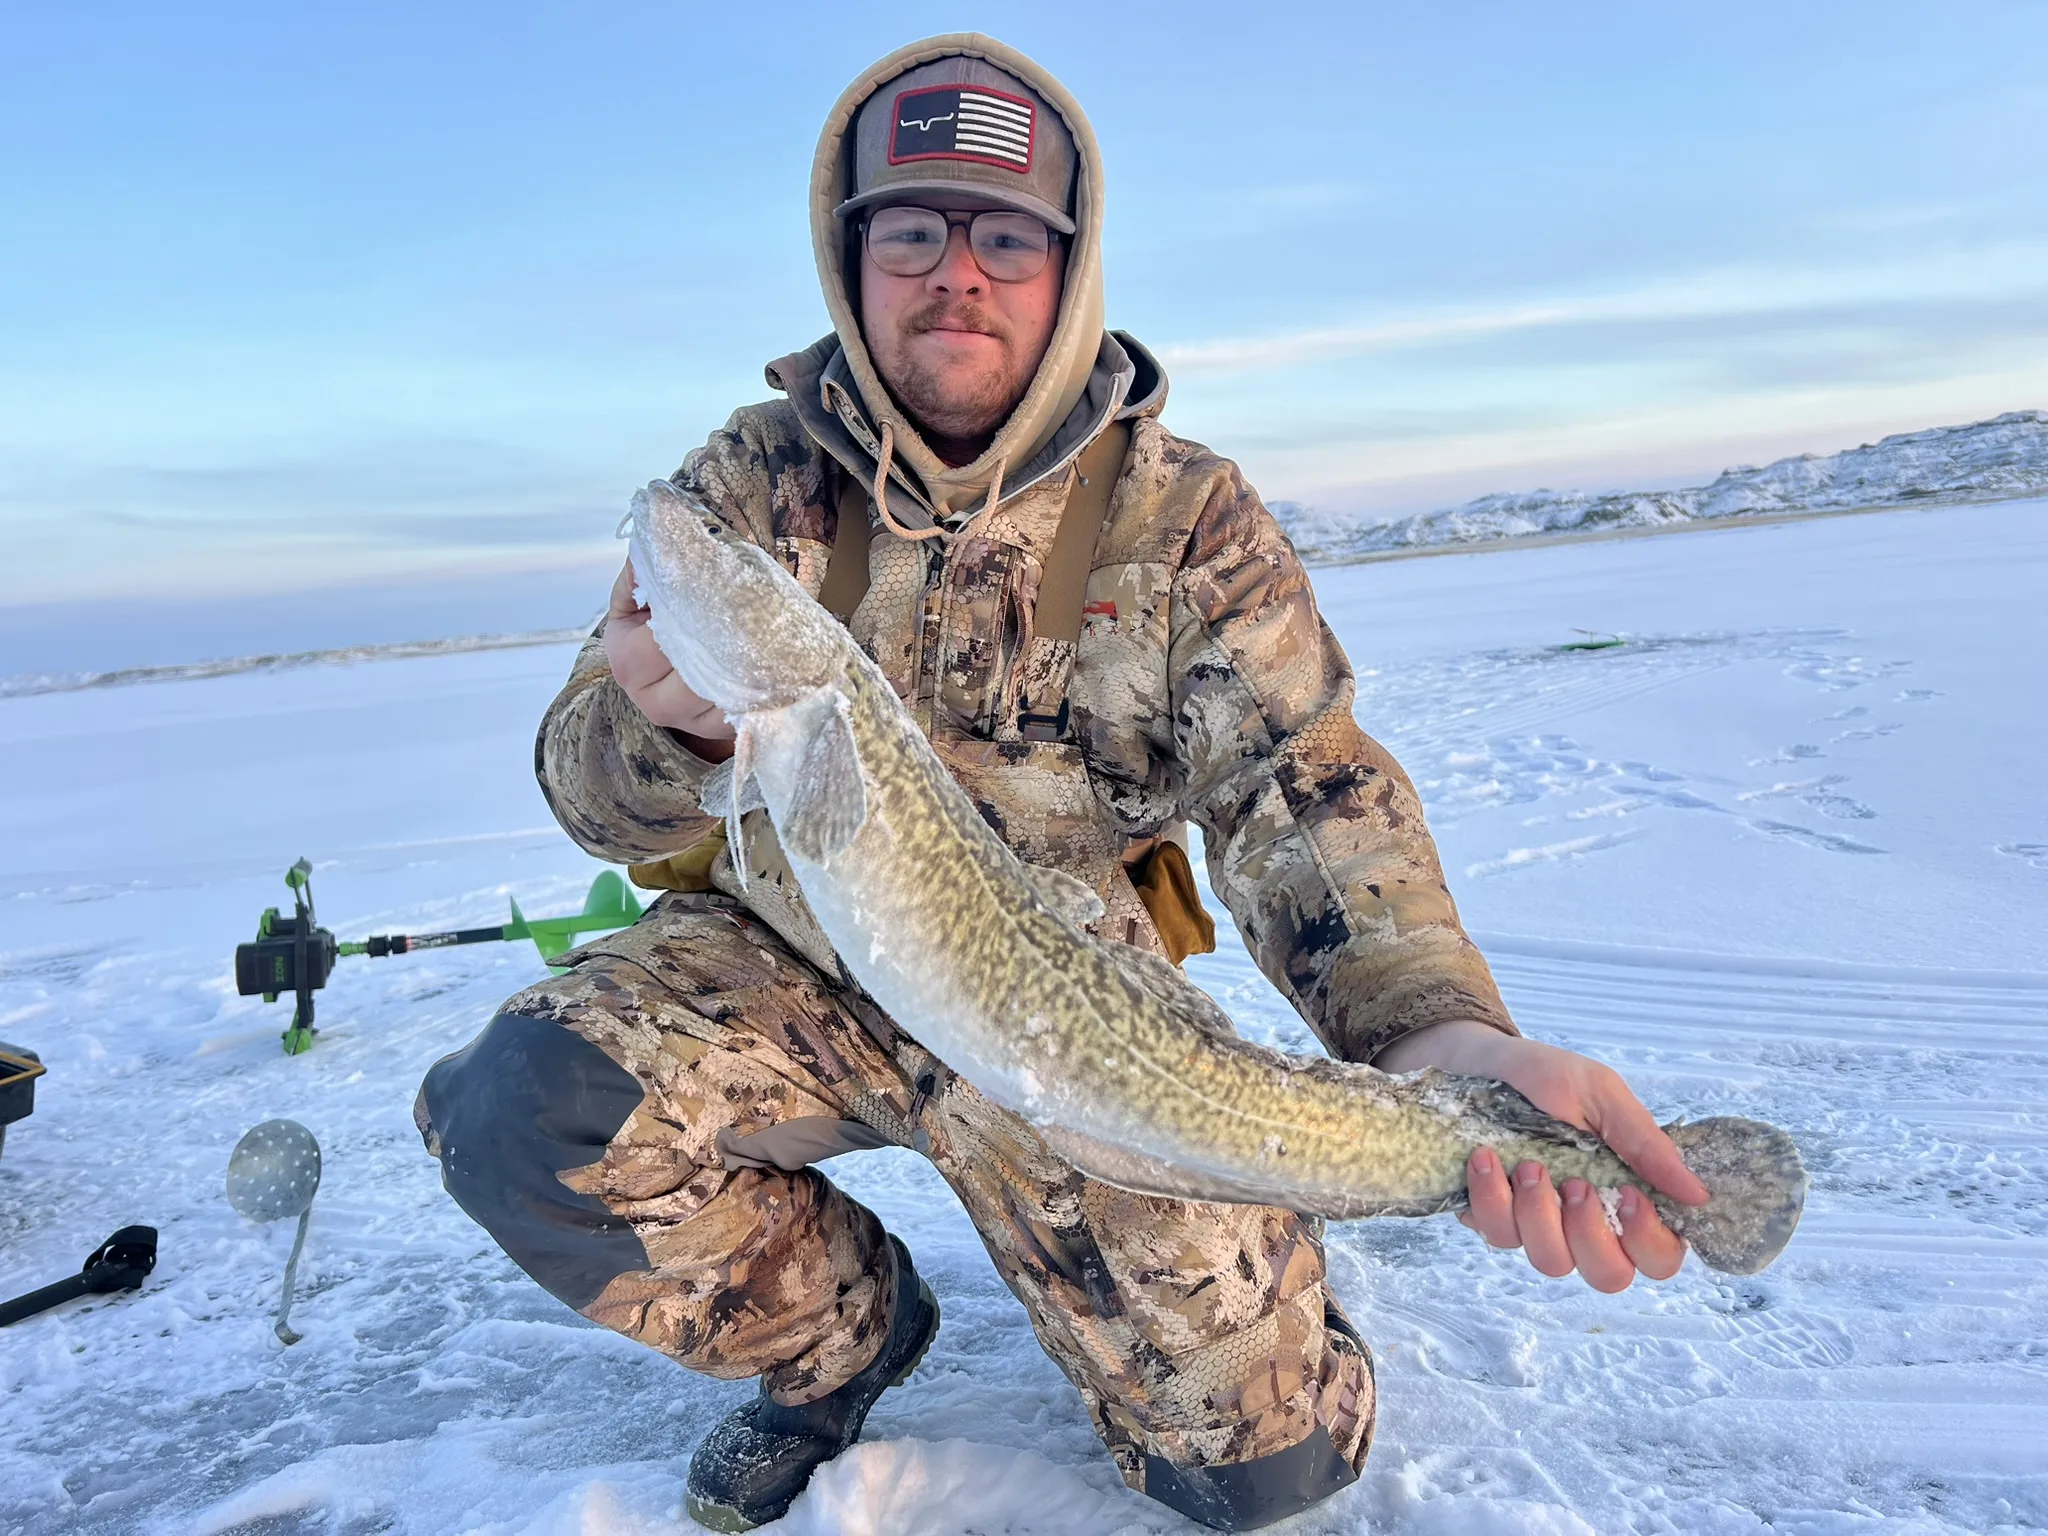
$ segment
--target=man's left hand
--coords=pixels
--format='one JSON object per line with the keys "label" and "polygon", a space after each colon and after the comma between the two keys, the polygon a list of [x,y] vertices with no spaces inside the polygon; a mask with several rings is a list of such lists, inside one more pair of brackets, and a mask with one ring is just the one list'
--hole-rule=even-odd
{"label": "man's left hand", "polygon": [[[1506,1082],[1548,1114],[1596,1134],[1651,1185],[1684,1204],[1704,1204],[1709,1194],[1685,1164],[1673,1143],[1615,1070],[1584,1056],[1461,1019],[1420,1030],[1381,1052],[1374,1065],[1389,1072],[1407,1072],[1429,1067]],[[1535,1269],[1556,1278],[1576,1271],[1598,1291],[1625,1290],[1639,1273],[1657,1281],[1671,1277],[1682,1265],[1686,1244],[1666,1227],[1641,1191],[1625,1186],[1618,1197],[1619,1237],[1610,1229],[1599,1193],[1580,1179],[1554,1188],[1542,1164],[1531,1161],[1507,1170],[1490,1149],[1480,1148],[1467,1163],[1470,1206],[1458,1219],[1498,1248],[1523,1248]]]}

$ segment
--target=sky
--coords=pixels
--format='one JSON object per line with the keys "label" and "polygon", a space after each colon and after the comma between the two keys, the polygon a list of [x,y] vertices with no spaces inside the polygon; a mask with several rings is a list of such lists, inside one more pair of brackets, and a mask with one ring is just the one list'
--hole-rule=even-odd
{"label": "sky", "polygon": [[1173,383],[1166,424],[1239,460],[1266,497],[1376,515],[1431,509],[1494,490],[1695,484],[1725,467],[2048,403],[2048,2],[2023,0],[1834,4],[1160,6],[911,4],[728,6],[598,3],[9,6],[0,95],[0,606],[76,598],[282,592],[352,580],[615,560],[610,534],[633,487],[671,469],[737,406],[766,396],[761,364],[825,333],[803,202],[819,122],[849,78],[896,45],[937,31],[981,29],[1026,51],[1064,81],[1090,114],[1106,156],[1108,318],[1162,355]]}

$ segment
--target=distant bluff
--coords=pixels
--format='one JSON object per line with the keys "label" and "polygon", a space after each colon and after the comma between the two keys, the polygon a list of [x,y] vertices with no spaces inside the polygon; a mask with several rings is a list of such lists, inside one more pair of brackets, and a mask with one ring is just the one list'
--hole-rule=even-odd
{"label": "distant bluff", "polygon": [[1388,521],[1336,517],[1293,502],[1275,502],[1272,508],[1305,560],[1315,564],[1410,548],[1465,544],[1550,534],[1655,527],[1702,520],[2006,499],[2048,494],[2048,411],[2017,411],[1977,423],[1895,435],[1832,455],[1798,455],[1760,467],[1731,467],[1707,485],[1670,491],[1597,493],[1546,490],[1488,495],[1455,508]]}

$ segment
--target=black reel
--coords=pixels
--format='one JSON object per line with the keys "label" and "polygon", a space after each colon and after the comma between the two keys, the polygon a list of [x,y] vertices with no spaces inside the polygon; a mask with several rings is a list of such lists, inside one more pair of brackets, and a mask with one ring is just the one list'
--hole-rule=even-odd
{"label": "black reel", "polygon": [[282,1036],[286,1054],[299,1054],[311,1048],[315,1032],[313,992],[326,985],[340,951],[333,932],[316,924],[310,888],[311,863],[303,857],[286,873],[286,882],[295,899],[294,916],[284,917],[276,907],[264,910],[255,942],[239,944],[234,957],[238,995],[261,995],[266,1002],[274,1002],[283,992],[295,993],[296,1002],[291,1024]]}

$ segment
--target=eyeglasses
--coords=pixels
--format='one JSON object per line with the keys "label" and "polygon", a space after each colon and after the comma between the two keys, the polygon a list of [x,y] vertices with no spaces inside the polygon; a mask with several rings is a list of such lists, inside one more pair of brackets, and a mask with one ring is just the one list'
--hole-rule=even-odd
{"label": "eyeglasses", "polygon": [[1020,282],[1036,277],[1046,266],[1055,232],[1032,215],[1006,210],[952,213],[916,206],[894,205],[875,211],[866,221],[865,242],[868,254],[883,272],[900,277],[922,276],[934,270],[944,257],[955,223],[967,229],[970,252],[983,273],[995,281]]}

